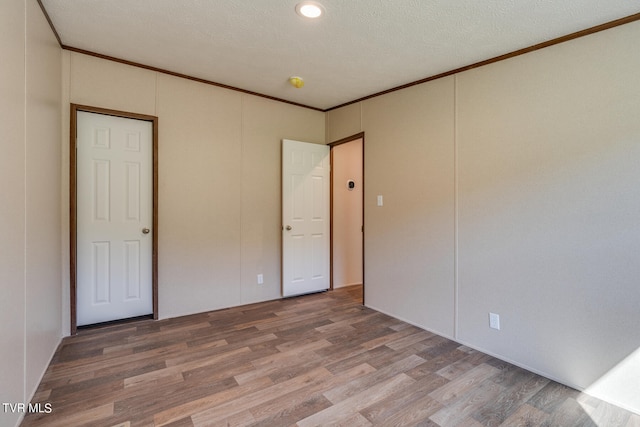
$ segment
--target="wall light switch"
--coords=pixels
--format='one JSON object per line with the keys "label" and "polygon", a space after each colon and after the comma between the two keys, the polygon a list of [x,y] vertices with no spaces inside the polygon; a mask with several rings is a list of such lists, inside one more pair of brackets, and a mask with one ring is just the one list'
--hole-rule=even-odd
{"label": "wall light switch", "polygon": [[257,284],[261,285],[262,283],[263,285],[263,274],[258,274],[257,277]]}
{"label": "wall light switch", "polygon": [[383,206],[383,197],[382,195],[378,195],[377,198],[377,206]]}
{"label": "wall light switch", "polygon": [[497,330],[500,330],[500,321],[499,314],[493,313],[489,313],[489,327]]}

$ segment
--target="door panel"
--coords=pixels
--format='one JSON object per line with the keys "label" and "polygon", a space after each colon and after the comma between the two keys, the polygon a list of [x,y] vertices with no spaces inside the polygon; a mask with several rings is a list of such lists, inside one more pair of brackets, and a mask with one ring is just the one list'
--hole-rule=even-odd
{"label": "door panel", "polygon": [[125,210],[126,219],[130,221],[140,221],[141,189],[140,184],[140,164],[127,162],[125,164],[126,180],[125,187],[126,191],[125,200],[126,205]]}
{"label": "door panel", "polygon": [[92,253],[90,270],[92,273],[89,280],[92,292],[92,304],[96,305],[110,302],[110,243],[94,241],[92,244]]}
{"label": "door panel", "polygon": [[144,315],[153,314],[152,266],[153,222],[153,126],[152,122],[79,111],[77,117],[76,191],[77,196],[76,271],[76,305],[78,326]]}
{"label": "door panel", "polygon": [[126,292],[125,297],[126,300],[133,300],[141,298],[140,285],[140,273],[141,251],[140,241],[124,241],[125,259],[124,275]]}
{"label": "door panel", "polygon": [[329,211],[329,146],[287,140],[283,140],[283,297],[297,295],[329,289],[329,228],[330,224]]}

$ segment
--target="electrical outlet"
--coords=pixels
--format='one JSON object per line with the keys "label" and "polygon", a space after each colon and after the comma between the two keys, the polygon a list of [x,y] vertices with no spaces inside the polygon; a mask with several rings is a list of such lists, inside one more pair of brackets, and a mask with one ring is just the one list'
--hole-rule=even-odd
{"label": "electrical outlet", "polygon": [[263,274],[258,274],[257,277],[257,283],[258,285],[262,285],[264,283],[263,278]]}
{"label": "electrical outlet", "polygon": [[499,314],[489,312],[489,327],[497,330],[500,330],[500,319]]}

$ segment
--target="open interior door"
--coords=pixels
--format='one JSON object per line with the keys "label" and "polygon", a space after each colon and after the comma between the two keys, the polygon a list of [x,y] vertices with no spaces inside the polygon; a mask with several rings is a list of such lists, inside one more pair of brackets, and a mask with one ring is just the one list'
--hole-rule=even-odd
{"label": "open interior door", "polygon": [[328,290],[330,283],[329,251],[330,247],[330,159],[328,146],[289,140],[283,140],[282,190],[283,194],[283,277],[282,292],[284,297]]}

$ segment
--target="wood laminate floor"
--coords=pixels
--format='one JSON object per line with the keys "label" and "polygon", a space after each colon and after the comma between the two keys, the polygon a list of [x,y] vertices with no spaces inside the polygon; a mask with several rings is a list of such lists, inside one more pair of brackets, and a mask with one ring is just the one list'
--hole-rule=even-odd
{"label": "wood laminate floor", "polygon": [[51,414],[28,414],[22,426],[173,426],[373,426],[573,426],[640,427],[640,417],[557,383],[360,305],[362,287],[351,287],[323,293],[159,321],[146,321],[83,331],[62,341],[32,401],[51,404]]}

